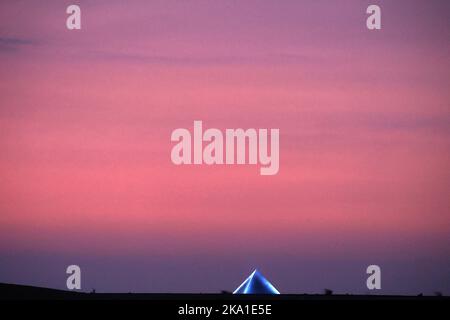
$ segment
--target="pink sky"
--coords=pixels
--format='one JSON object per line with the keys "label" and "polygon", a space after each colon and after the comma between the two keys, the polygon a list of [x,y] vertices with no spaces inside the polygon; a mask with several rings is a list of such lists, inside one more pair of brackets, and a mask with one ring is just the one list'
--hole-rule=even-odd
{"label": "pink sky", "polygon": [[[65,30],[66,2],[8,1],[0,5],[0,251],[119,255],[207,253],[217,250],[229,255],[252,252],[283,253],[308,257],[359,257],[367,253],[394,258],[407,252],[423,256],[448,257],[450,224],[450,115],[449,4],[444,1],[376,1],[382,7],[382,31],[369,31],[365,27],[367,1],[343,1],[333,5],[328,1],[78,1],[82,11],[82,31]],[[205,128],[280,128],[280,170],[277,176],[260,176],[258,166],[174,166],[170,159],[170,133],[177,128],[192,128],[193,120],[202,120]]]}

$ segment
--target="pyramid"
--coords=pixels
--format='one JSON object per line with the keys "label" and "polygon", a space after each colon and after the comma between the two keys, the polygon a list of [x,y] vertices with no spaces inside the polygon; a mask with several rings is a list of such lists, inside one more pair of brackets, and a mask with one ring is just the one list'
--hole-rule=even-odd
{"label": "pyramid", "polygon": [[235,294],[280,294],[280,292],[260,273],[256,268],[251,275],[232,293]]}

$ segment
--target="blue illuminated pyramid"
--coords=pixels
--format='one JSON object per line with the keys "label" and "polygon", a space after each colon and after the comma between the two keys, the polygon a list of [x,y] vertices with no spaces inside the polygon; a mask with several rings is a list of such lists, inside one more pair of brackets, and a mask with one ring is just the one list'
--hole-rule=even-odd
{"label": "blue illuminated pyramid", "polygon": [[259,271],[255,269],[251,275],[232,293],[235,294],[280,294],[280,292],[262,275]]}

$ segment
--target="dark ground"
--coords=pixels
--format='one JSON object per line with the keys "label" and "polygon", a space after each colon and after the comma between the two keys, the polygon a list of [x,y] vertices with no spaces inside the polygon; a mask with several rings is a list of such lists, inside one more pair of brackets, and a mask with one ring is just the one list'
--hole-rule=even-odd
{"label": "dark ground", "polygon": [[[86,293],[10,284],[0,284],[0,314],[12,314],[16,318],[33,318],[40,317],[61,319],[108,318],[121,319],[183,319],[187,320],[210,319],[250,319],[255,320],[284,319],[349,318],[361,319],[372,318],[383,319],[388,316],[403,319],[409,318],[432,319],[434,314],[441,318],[450,305],[450,297],[434,296],[405,296],[313,294],[251,295],[235,295],[228,293],[200,294],[134,293]],[[244,308],[254,306],[270,306],[270,314],[233,314],[229,312],[231,306]],[[188,307],[204,307],[211,308],[211,314],[207,317],[203,314],[180,314],[180,310]]]}
{"label": "dark ground", "polygon": [[317,301],[326,300],[340,301],[347,300],[406,300],[410,301],[427,300],[446,300],[450,302],[450,297],[436,296],[411,296],[377,295],[325,294],[292,294],[270,295],[233,295],[230,293],[204,294],[186,293],[90,293],[52,289],[30,286],[0,283],[0,299],[3,300],[178,300],[182,301],[215,300],[225,301],[229,300],[238,301],[258,300],[265,301],[296,300],[313,300]]}

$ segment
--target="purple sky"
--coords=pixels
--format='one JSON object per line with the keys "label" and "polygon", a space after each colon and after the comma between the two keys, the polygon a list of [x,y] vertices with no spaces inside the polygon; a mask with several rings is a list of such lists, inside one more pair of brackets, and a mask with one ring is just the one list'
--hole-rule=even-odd
{"label": "purple sky", "polygon": [[[65,268],[70,264],[81,265],[83,289],[100,291],[185,292],[215,292],[235,289],[256,267],[283,293],[321,292],[325,287],[343,293],[367,293],[365,268],[372,263],[382,267],[382,294],[450,293],[450,73],[450,2],[446,1],[165,1],[77,1],[82,10],[82,30],[68,31],[65,26],[67,1],[1,1],[0,6],[0,282],[6,282],[65,288]],[[280,172],[274,176],[261,176],[255,166],[174,166],[170,160],[170,133],[177,128],[192,128],[193,120],[201,120],[207,128],[280,128]],[[370,31],[366,28],[366,7],[374,2],[382,8],[382,30]]]}

